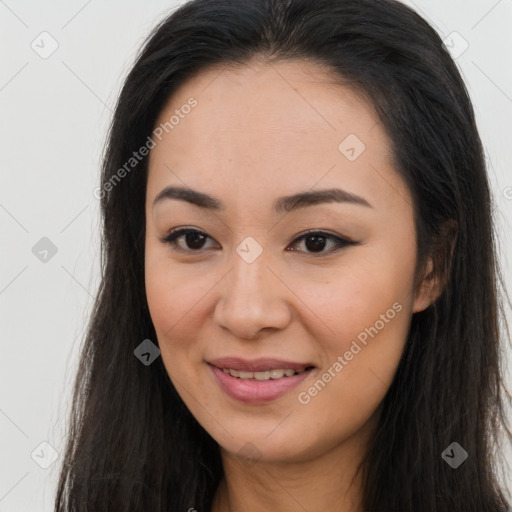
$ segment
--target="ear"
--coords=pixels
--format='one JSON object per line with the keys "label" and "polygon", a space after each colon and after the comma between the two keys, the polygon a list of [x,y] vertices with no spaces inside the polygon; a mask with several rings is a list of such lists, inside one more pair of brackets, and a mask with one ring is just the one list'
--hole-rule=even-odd
{"label": "ear", "polygon": [[449,219],[442,223],[435,237],[431,248],[431,252],[424,267],[425,270],[422,278],[416,287],[416,293],[413,308],[414,313],[422,311],[426,309],[430,306],[440,297],[449,281],[450,277],[454,253],[456,246],[458,235],[458,223],[453,219]]}
{"label": "ear", "polygon": [[427,263],[425,275],[419,285],[418,285],[413,307],[413,313],[417,313],[426,309],[438,299],[443,290],[443,285],[440,278],[435,276],[433,260],[430,256]]}

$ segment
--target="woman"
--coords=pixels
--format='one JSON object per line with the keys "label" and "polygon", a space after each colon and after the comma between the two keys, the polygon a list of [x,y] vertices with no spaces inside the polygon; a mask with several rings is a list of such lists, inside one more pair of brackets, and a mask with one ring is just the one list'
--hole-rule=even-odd
{"label": "woman", "polygon": [[126,80],[116,108],[106,152],[100,190],[104,230],[103,278],[81,357],[67,447],[54,510],[227,511],[295,510],[378,511],[505,511],[510,506],[497,478],[494,449],[501,428],[511,437],[506,421],[499,353],[500,276],[484,158],[472,107],[461,76],[436,32],[415,12],[393,0],[195,0],[182,6],[153,30]]}

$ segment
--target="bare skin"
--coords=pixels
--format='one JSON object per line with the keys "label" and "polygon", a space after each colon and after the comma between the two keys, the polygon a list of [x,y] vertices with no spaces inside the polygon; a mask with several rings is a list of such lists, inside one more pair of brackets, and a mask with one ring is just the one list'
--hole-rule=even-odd
{"label": "bare skin", "polygon": [[[192,96],[198,104],[151,149],[146,202],[146,288],[148,302],[165,368],[186,406],[221,447],[225,475],[212,505],[212,512],[320,511],[361,512],[362,488],[356,469],[373,435],[378,409],[394,377],[405,344],[412,314],[428,307],[438,294],[438,288],[426,280],[417,291],[412,284],[417,259],[411,194],[392,165],[389,140],[370,103],[347,86],[340,85],[319,65],[298,60],[267,64],[256,60],[238,69],[217,67],[202,71],[180,87],[165,106],[156,125],[165,121]],[[314,368],[297,387],[265,404],[245,403],[226,395],[206,361],[229,355],[249,359],[268,357],[314,364]],[[343,189],[364,199],[371,206],[350,202],[325,202],[278,214],[272,211],[272,203],[280,196],[333,188]],[[152,205],[160,191],[171,184],[207,193],[225,204],[225,210],[209,210],[178,199],[164,199]],[[171,244],[160,241],[174,228],[189,227],[207,235],[202,244],[183,236]],[[336,250],[336,241],[328,238],[316,246],[310,238],[296,241],[308,229],[354,241]],[[263,252],[250,264],[237,250],[239,246]],[[352,133],[366,146],[353,139],[338,147]],[[320,379],[326,384],[315,392],[314,384]],[[258,245],[243,245],[250,236]]]}

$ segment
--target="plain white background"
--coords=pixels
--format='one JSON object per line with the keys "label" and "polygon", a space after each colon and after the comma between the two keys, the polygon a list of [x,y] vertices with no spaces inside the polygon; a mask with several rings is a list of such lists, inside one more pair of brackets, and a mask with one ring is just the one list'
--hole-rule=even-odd
{"label": "plain white background", "polygon": [[[175,8],[177,2],[158,0],[143,1],[53,0],[48,2],[0,0],[1,63],[0,68],[0,153],[1,157],[0,220],[2,239],[0,286],[1,335],[0,387],[0,512],[51,511],[61,457],[63,432],[78,351],[98,281],[99,257],[99,204],[92,191],[98,186],[100,160],[107,127],[119,90],[140,45],[154,24]],[[508,289],[512,291],[512,274],[506,258],[511,254],[512,182],[512,68],[509,61],[512,54],[512,0],[418,0],[405,2],[427,18],[450,45],[465,79],[476,110],[478,124],[486,150],[498,224],[501,234],[501,257]],[[58,252],[48,254],[46,263],[39,260],[32,250],[46,236]]]}

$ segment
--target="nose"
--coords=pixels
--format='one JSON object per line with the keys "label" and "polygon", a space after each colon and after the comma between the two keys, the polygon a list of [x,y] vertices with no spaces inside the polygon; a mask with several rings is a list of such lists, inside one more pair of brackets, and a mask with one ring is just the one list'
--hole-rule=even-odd
{"label": "nose", "polygon": [[290,292],[289,288],[285,286],[278,276],[276,270],[272,268],[272,263],[265,258],[263,252],[256,260],[250,263],[235,253],[233,259],[233,266],[224,279],[219,289],[219,298],[214,311],[214,320],[221,327],[228,330],[237,338],[252,339],[259,337],[262,330],[267,329],[283,329],[289,324],[292,317],[287,296]]}

